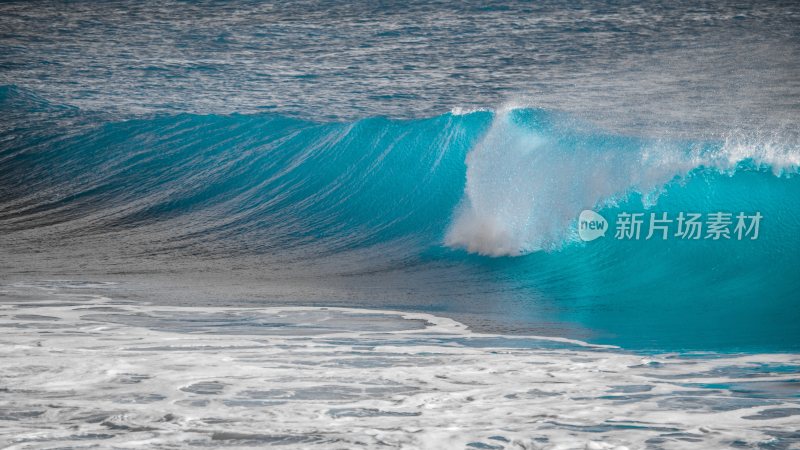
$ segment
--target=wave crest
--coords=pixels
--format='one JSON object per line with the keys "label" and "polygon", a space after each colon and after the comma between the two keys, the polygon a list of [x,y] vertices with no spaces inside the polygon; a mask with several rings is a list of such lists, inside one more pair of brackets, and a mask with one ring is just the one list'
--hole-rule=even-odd
{"label": "wave crest", "polygon": [[749,161],[757,166],[769,166],[776,175],[796,171],[800,163],[800,151],[774,140],[752,143],[740,137],[731,136],[721,144],[641,139],[580,130],[571,120],[542,110],[510,109],[497,112],[489,130],[467,157],[467,179],[463,199],[445,236],[445,245],[488,256],[514,256],[542,250],[554,250],[575,239],[574,222],[580,211],[612,205],[634,193],[642,194],[646,208],[652,206],[668,183],[682,179],[698,168],[710,168],[723,172],[735,171],[740,164]]}

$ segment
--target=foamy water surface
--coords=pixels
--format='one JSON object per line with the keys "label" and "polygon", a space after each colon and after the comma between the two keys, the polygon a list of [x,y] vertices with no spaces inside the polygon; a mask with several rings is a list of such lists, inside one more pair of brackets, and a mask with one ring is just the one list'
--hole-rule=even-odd
{"label": "foamy water surface", "polygon": [[282,448],[373,448],[586,449],[635,448],[798,448],[800,421],[800,356],[793,354],[673,354],[645,355],[563,339],[479,334],[452,320],[427,314],[336,308],[284,307],[253,308],[169,307],[115,300],[113,284],[62,282],[5,284],[0,305],[0,339],[4,349],[0,366],[0,444],[5,448],[180,448],[186,446],[237,448],[278,445]]}

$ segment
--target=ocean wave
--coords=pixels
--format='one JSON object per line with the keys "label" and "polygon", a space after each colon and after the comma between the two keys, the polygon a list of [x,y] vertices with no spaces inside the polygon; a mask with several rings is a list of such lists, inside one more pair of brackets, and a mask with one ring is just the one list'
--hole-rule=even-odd
{"label": "ocean wave", "polygon": [[[271,114],[214,116],[184,114],[98,124],[77,131],[42,125],[42,115],[7,121],[2,143],[0,226],[7,231],[60,225],[76,234],[95,233],[103,230],[146,226],[170,233],[172,242],[203,236],[210,241],[250,235],[256,244],[247,246],[251,252],[311,244],[332,251],[401,239],[414,241],[421,247],[441,244],[488,256],[516,256],[540,250],[555,250],[575,241],[575,219],[583,209],[603,209],[640,193],[645,207],[652,207],[665,189],[682,196],[679,184],[700,171],[729,175],[739,170],[756,170],[781,176],[795,173],[800,163],[798,147],[773,139],[753,142],[733,134],[722,141],[694,142],[619,136],[588,128],[563,115],[539,109],[503,108],[404,121],[370,118],[354,122],[316,123]],[[76,111],[52,105],[32,93],[15,87],[3,87],[2,109],[31,114],[45,111],[58,118]]]}
{"label": "ocean wave", "polygon": [[[448,302],[450,308],[481,303],[515,311],[524,302],[526,314],[585,324],[591,329],[615,332],[598,340],[638,345],[796,347],[796,303],[800,216],[796,200],[800,194],[797,147],[779,134],[735,135],[701,142],[624,136],[600,130],[561,113],[539,109],[506,108],[409,120],[376,117],[350,122],[312,122],[275,114],[241,115],[161,115],[111,123],[92,113],[51,104],[20,88],[6,89],[0,107],[6,115],[0,139],[0,243],[12,272],[72,273],[74,261],[81,261],[81,272],[244,272],[255,279],[293,286],[317,283],[319,288],[284,293],[288,296],[397,301],[400,297]],[[610,220],[622,213],[664,214],[759,213],[763,218],[758,240],[649,239],[625,240],[611,234],[587,244],[577,239],[577,217],[583,209],[592,209]],[[643,343],[639,338],[645,329],[654,340]],[[709,323],[720,323],[715,333],[708,334]],[[562,309],[562,301],[584,306]]]}

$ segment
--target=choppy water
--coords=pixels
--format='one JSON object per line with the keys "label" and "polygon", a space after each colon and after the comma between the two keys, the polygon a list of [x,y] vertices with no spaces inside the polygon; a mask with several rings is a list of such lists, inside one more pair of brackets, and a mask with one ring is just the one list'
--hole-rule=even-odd
{"label": "choppy water", "polygon": [[149,112],[251,113],[267,110],[310,118],[431,117],[456,108],[491,108],[510,101],[580,114],[608,127],[701,133],[797,127],[800,12],[794,2],[634,2],[504,2],[487,5],[480,1],[390,3],[309,1],[289,2],[144,2],[72,2],[67,6],[59,2],[4,2],[0,9],[0,83],[22,85],[56,101],[124,117]]}

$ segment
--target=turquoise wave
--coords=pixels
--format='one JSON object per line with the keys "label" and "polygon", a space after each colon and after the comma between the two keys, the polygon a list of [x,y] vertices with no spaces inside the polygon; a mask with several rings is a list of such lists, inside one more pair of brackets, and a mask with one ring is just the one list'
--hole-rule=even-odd
{"label": "turquoise wave", "polygon": [[[126,244],[119,257],[157,256],[167,263],[189,257],[211,261],[260,257],[270,266],[309,272],[316,277],[407,270],[435,273],[439,296],[448,297],[448,282],[459,296],[495,304],[521,322],[537,314],[596,330],[593,340],[644,348],[800,348],[799,320],[800,178],[795,176],[800,160],[797,148],[786,142],[731,136],[699,142],[614,135],[553,111],[525,108],[451,113],[412,121],[374,117],[352,122],[321,123],[275,114],[243,115],[171,115],[110,122],[101,115],[49,103],[28,90],[6,85],[0,91],[0,231],[8,241],[43,248],[75,242],[109,245],[103,235]],[[758,240],[615,239],[612,234],[587,244],[576,238],[577,216],[583,209],[593,209],[611,221],[620,213],[754,213],[763,215]]]}

